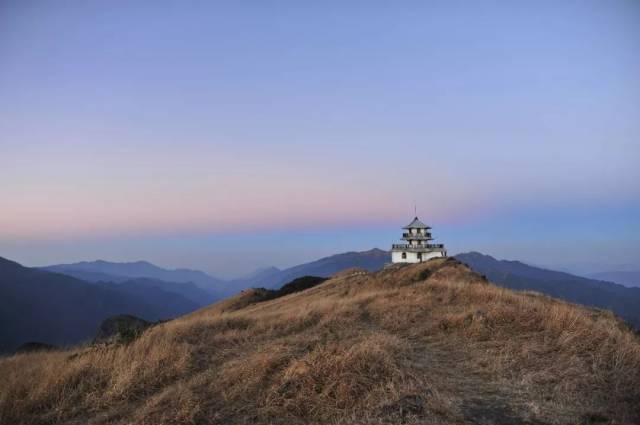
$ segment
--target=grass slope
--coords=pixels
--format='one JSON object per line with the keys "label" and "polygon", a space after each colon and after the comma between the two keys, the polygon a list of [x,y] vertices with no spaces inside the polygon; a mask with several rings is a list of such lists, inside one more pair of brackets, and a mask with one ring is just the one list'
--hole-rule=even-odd
{"label": "grass slope", "polygon": [[345,271],[315,287],[266,302],[255,302],[256,292],[251,290],[178,319],[152,327],[129,345],[79,348],[69,351],[22,354],[0,359],[0,423],[114,423],[169,424],[174,423],[257,424],[458,423],[607,423],[628,424],[640,422],[640,345],[639,338],[609,312],[575,306],[533,293],[518,293],[492,285],[457,261],[440,259],[417,265],[388,268],[374,274],[356,270]]}
{"label": "grass slope", "polygon": [[493,282],[499,285],[510,289],[535,291],[570,302],[612,311],[640,330],[640,288],[630,288],[610,282],[600,281],[581,277],[562,272],[553,271],[531,266],[518,261],[498,260],[488,255],[484,255],[476,252],[456,255],[456,258],[469,266],[475,271],[484,275]]}

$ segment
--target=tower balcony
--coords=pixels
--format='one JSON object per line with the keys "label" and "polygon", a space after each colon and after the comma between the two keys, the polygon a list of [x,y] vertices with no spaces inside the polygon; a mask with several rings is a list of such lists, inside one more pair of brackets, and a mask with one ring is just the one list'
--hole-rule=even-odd
{"label": "tower balcony", "polygon": [[401,251],[414,252],[437,251],[444,251],[444,244],[423,244],[419,245],[403,244],[392,244],[392,250]]}
{"label": "tower balcony", "polygon": [[418,233],[417,234],[411,233],[403,233],[402,239],[407,240],[431,240],[432,238],[430,233],[426,233],[422,234]]}

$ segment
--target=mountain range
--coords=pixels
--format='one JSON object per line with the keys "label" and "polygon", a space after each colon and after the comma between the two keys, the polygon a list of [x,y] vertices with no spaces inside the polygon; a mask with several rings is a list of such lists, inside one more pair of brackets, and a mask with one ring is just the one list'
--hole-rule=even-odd
{"label": "mountain range", "polygon": [[0,352],[13,350],[25,343],[32,341],[57,345],[75,344],[93,337],[100,323],[107,317],[120,314],[131,313],[151,321],[167,319],[185,314],[198,308],[203,305],[176,292],[172,292],[160,282],[145,280],[126,281],[121,283],[88,283],[72,276],[24,267],[17,263],[0,258]]}
{"label": "mountain range", "polygon": [[134,278],[146,278],[169,282],[186,283],[190,282],[218,297],[228,296],[232,290],[226,286],[224,282],[201,271],[186,269],[167,270],[145,261],[129,262],[120,263],[99,260],[95,261],[85,261],[76,263],[55,265],[43,267],[40,269],[71,275],[80,279],[92,282],[121,282]]}
{"label": "mountain range", "polygon": [[39,269],[68,275],[90,282],[116,282],[121,283],[132,279],[143,278],[153,279],[159,281],[179,283],[192,283],[209,292],[211,296],[217,299],[223,298],[244,289],[252,287],[263,287],[269,289],[275,289],[297,278],[310,275],[322,277],[328,277],[339,271],[352,267],[357,267],[370,271],[378,270],[390,261],[389,253],[379,249],[372,249],[364,252],[350,252],[333,255],[311,262],[284,269],[269,267],[257,270],[244,277],[225,281],[198,270],[182,269],[170,270],[162,268],[145,261],[120,263],[101,260],[46,266]]}
{"label": "mountain range", "polygon": [[[259,270],[240,279],[224,281],[200,271],[187,269],[167,270],[147,262],[115,263],[102,260],[49,266],[39,269],[26,268],[8,260],[0,261],[0,351],[12,350],[24,342],[34,341],[58,345],[75,343],[91,338],[101,320],[116,314],[131,314],[150,321],[169,318],[192,311],[245,289],[261,287],[272,290],[303,276],[329,277],[342,270],[355,267],[370,271],[380,270],[390,260],[388,252],[378,249],[368,251],[342,253],[286,269],[272,267]],[[490,256],[472,252],[455,256],[460,260],[498,285],[517,290],[532,290],[572,302],[611,310],[640,330],[640,288],[629,288],[606,281],[585,278],[532,266],[516,261],[497,260]]]}

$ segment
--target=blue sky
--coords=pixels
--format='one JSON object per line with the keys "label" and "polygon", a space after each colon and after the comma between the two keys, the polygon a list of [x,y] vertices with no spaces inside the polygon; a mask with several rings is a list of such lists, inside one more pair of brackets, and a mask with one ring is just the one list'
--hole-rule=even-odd
{"label": "blue sky", "polygon": [[31,265],[99,258],[122,261],[145,259],[170,267],[189,266],[230,277],[265,265],[287,266],[345,250],[389,246],[412,216],[414,203],[437,237],[455,252],[473,249],[544,265],[594,261],[612,264],[640,262],[640,3],[616,0],[547,2],[327,2],[315,4],[300,2],[32,2],[9,1],[0,3],[0,193],[4,194],[0,223],[0,255]]}

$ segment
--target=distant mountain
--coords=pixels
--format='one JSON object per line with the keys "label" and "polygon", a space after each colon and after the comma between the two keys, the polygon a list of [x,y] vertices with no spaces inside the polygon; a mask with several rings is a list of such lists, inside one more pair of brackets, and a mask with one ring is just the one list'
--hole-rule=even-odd
{"label": "distant mountain", "polygon": [[12,350],[24,343],[32,341],[57,345],[74,344],[93,337],[100,323],[108,317],[120,314],[133,314],[146,320],[153,321],[179,316],[197,309],[200,305],[184,296],[146,282],[134,281],[129,284],[107,283],[91,284],[69,276],[27,267],[0,257],[0,352]]}
{"label": "distant mountain", "polygon": [[368,251],[360,252],[348,252],[327,257],[308,263],[303,264],[282,270],[276,268],[264,269],[263,273],[258,273],[254,276],[248,279],[239,279],[232,282],[234,286],[246,288],[249,287],[262,287],[271,289],[278,288],[287,283],[292,281],[297,278],[305,276],[311,276],[328,277],[338,272],[346,269],[355,267],[364,269],[370,271],[375,271],[379,270],[387,263],[391,260],[389,252],[375,248]]}
{"label": "distant mountain", "polygon": [[168,270],[145,261],[119,263],[100,260],[42,267],[40,269],[64,274],[92,282],[108,282],[123,283],[132,279],[143,278],[159,281],[186,283],[190,282],[207,291],[214,296],[207,298],[209,302],[229,296],[249,287],[262,287],[272,289],[277,288],[297,278],[310,275],[324,277],[328,277],[337,272],[352,267],[357,267],[372,271],[381,269],[385,263],[390,262],[390,256],[388,252],[378,249],[373,249],[365,252],[349,252],[326,257],[321,259],[282,270],[275,267],[269,267],[257,270],[247,276],[227,281],[215,278],[201,271],[186,269]]}
{"label": "distant mountain", "polygon": [[[200,307],[207,305],[219,299],[219,296],[196,285],[190,282],[181,283],[179,282],[169,282],[162,280],[144,277],[138,278],[132,278],[121,276],[110,275],[105,273],[80,270],[76,270],[72,268],[66,268],[62,266],[52,266],[41,269],[71,276],[84,281],[94,283],[116,283],[129,286],[132,291],[135,288],[156,288],[167,292],[179,294],[192,301]],[[117,287],[123,290],[127,289],[123,287]]]}
{"label": "distant mountain", "polygon": [[283,271],[276,267],[267,267],[265,268],[259,269],[245,276],[229,281],[229,286],[241,289],[259,287],[263,286],[274,281],[279,281],[279,276]]}
{"label": "distant mountain", "polygon": [[138,294],[141,296],[152,296],[158,290],[164,293],[176,294],[189,300],[194,303],[197,307],[202,307],[210,304],[220,298],[210,292],[203,289],[190,282],[184,283],[172,282],[168,282],[156,279],[142,278],[136,278],[120,282],[115,282],[113,287],[121,291]]}
{"label": "distant mountain", "polygon": [[[640,270],[640,265],[638,262],[634,263],[617,263],[614,258],[605,257],[601,259],[602,261],[561,262],[562,258],[559,258],[557,262],[545,264],[531,264],[533,265],[548,269],[566,272],[575,275],[589,278],[598,273],[613,271],[622,271],[627,272]],[[607,261],[613,261],[610,263]]]}
{"label": "distant mountain", "polygon": [[115,283],[124,282],[132,278],[125,276],[118,276],[100,272],[81,270],[76,269],[72,267],[67,267],[67,265],[55,265],[53,266],[40,267],[41,270],[53,272],[68,275],[87,282],[98,283],[105,283],[110,282]]}
{"label": "distant mountain", "polygon": [[609,271],[605,272],[601,272],[592,274],[589,277],[600,280],[608,281],[620,284],[629,287],[640,287],[640,271]]}
{"label": "distant mountain", "polygon": [[145,261],[129,262],[120,263],[98,260],[89,262],[85,261],[77,263],[55,265],[41,268],[44,270],[58,272],[95,282],[100,281],[121,282],[133,278],[147,278],[170,282],[186,283],[190,282],[220,298],[232,294],[236,290],[224,282],[201,271],[186,269],[167,270]]}
{"label": "distant mountain", "polygon": [[567,273],[548,270],[528,265],[518,261],[498,260],[490,256],[474,252],[456,255],[457,259],[468,265],[476,272],[486,275],[489,280],[501,286],[512,289],[536,291],[571,302],[611,310],[640,330],[640,288],[628,288],[618,284],[575,276]]}

